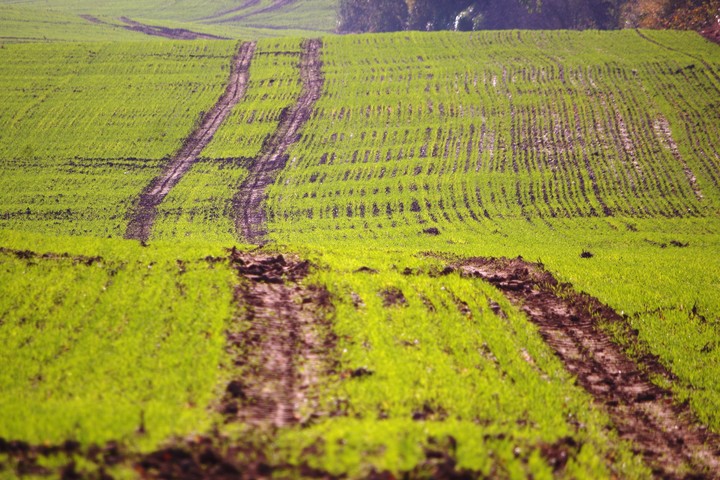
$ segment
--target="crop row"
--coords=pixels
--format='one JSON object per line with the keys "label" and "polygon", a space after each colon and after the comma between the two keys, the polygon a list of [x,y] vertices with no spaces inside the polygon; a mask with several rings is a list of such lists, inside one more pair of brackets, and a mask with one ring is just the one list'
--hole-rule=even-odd
{"label": "crop row", "polygon": [[[563,52],[564,34],[497,34],[502,45],[514,47],[514,56],[500,57],[504,48],[482,47],[488,36],[418,37],[415,42],[433,42],[433,47],[405,42],[397,46],[392,36],[385,43],[366,37],[341,38],[326,42],[326,92],[307,130],[313,133],[290,152],[299,159],[282,174],[271,194],[270,208],[278,230],[295,231],[310,222],[319,228],[375,228],[375,218],[418,223],[486,218],[539,218],[607,216],[648,217],[702,216],[717,207],[717,146],[719,134],[716,111],[710,111],[716,89],[711,72],[699,67],[686,71],[688,60],[677,52],[659,62],[653,58],[660,48],[646,41],[636,56],[624,58],[607,52],[630,31],[599,38],[582,37],[597,50],[592,58],[576,58]],[[678,115],[698,126],[691,132],[681,132]],[[692,114],[697,111],[708,112],[704,119]],[[558,53],[548,57],[544,47]],[[672,96],[670,86],[682,94]],[[366,41],[374,48],[361,48]]]}
{"label": "crop row", "polygon": [[4,106],[0,115],[0,223],[7,228],[81,235],[121,235],[125,228],[125,214],[141,189],[158,173],[164,159],[169,158],[181,145],[200,115],[216,102],[227,82],[230,59],[236,46],[233,42],[153,43],[138,44],[8,45],[0,51],[0,94]]}

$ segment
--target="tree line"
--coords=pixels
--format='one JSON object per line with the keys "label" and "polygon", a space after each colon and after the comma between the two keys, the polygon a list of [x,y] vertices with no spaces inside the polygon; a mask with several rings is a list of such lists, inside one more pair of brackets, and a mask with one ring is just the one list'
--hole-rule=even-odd
{"label": "tree line", "polygon": [[343,33],[358,32],[376,32],[410,30],[467,30],[508,29],[612,29],[628,27],[700,29],[716,21],[720,11],[720,0],[340,0],[338,16],[338,31]]}

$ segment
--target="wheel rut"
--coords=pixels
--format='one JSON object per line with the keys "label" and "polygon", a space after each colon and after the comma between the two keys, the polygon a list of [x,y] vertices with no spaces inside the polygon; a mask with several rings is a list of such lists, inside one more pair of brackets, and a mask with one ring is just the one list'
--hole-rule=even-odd
{"label": "wheel rut", "polygon": [[227,422],[242,422],[250,425],[280,428],[300,422],[303,417],[313,413],[316,402],[312,391],[324,369],[326,352],[332,349],[331,335],[323,335],[325,311],[331,307],[329,294],[324,288],[304,286],[300,283],[310,272],[310,263],[290,257],[241,253],[233,249],[230,257],[231,265],[241,280],[235,295],[242,312],[239,320],[244,327],[227,333],[227,350],[242,372],[242,376],[234,379],[228,384],[220,408]]}
{"label": "wheel rut", "polygon": [[240,21],[260,14],[269,13],[274,11],[279,10],[289,5],[293,4],[297,2],[297,0],[276,0],[274,3],[264,8],[244,14],[239,15],[227,18],[223,18],[217,19],[209,23],[231,23]]}
{"label": "wheel rut", "polygon": [[291,107],[283,112],[276,131],[265,142],[259,156],[250,163],[249,172],[233,199],[233,207],[236,229],[240,237],[249,243],[262,244],[267,233],[266,226],[267,220],[263,205],[266,187],[274,183],[277,172],[285,167],[287,161],[286,150],[298,140],[300,130],[311,116],[315,104],[321,95],[324,82],[321,67],[320,52],[322,48],[322,42],[319,38],[304,41],[300,64],[300,73],[302,84],[302,90],[297,102]]}
{"label": "wheel rut", "polygon": [[[511,302],[520,307],[539,328],[541,334],[577,380],[609,414],[621,438],[632,442],[656,475],[665,478],[717,478],[720,467],[720,436],[713,434],[694,422],[692,413],[686,405],[677,405],[673,400],[671,393],[651,383],[647,374],[624,354],[597,325],[599,319],[612,322],[625,322],[618,314],[589,295],[577,293],[567,284],[561,284],[539,265],[521,260],[474,258],[453,265],[465,276],[482,278],[495,286],[505,294]],[[671,376],[654,357],[642,361],[651,373]]]}
{"label": "wheel rut", "polygon": [[157,213],[157,208],[170,191],[197,160],[201,152],[209,143],[223,122],[231,112],[233,108],[244,96],[248,85],[250,65],[256,48],[256,42],[247,42],[242,44],[233,60],[229,82],[224,93],[208,113],[204,115],[199,125],[184,142],[183,146],[172,158],[159,175],[152,180],[140,195],[134,208],[131,212],[125,234],[125,238],[145,241],[149,238]]}
{"label": "wheel rut", "polygon": [[196,32],[190,30],[175,28],[171,28],[144,24],[133,20],[127,17],[121,17],[120,20],[126,25],[121,25],[124,29],[141,33],[148,35],[178,40],[197,40],[201,39],[212,40],[226,40],[230,38],[224,37]]}

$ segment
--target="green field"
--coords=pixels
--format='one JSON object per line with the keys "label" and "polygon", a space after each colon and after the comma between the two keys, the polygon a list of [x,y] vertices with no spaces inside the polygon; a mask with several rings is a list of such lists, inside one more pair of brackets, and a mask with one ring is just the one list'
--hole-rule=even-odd
{"label": "green field", "polygon": [[235,2],[228,0],[184,0],[171,2],[164,0],[126,0],[118,2],[24,0],[1,0],[0,5],[0,42],[55,41],[101,41],[130,40],[143,41],[154,37],[122,28],[127,25],[122,19],[127,18],[148,25],[187,30],[229,38],[248,38],[327,34],[335,30],[336,0],[301,0],[286,2],[275,0],[264,0],[244,2]]}
{"label": "green field", "polygon": [[[330,305],[324,312],[332,340],[321,353],[328,365],[306,390],[297,423],[276,428],[261,422],[229,422],[217,409],[229,379],[253,375],[252,350],[228,351],[227,333],[251,331],[248,302],[227,249],[255,250],[236,233],[232,200],[266,143],[301,93],[300,37],[260,39],[251,64],[247,91],[195,163],[161,203],[148,244],[123,239],[133,204],[222,94],[238,41],[181,41],[3,44],[0,54],[0,306],[0,439],[55,445],[71,438],[85,447],[117,440],[126,452],[149,452],[194,436],[215,435],[242,466],[259,456],[280,477],[310,476],[311,471],[360,479],[381,472],[429,479],[446,465],[479,478],[650,478],[653,474],[631,443],[620,438],[608,414],[576,380],[521,309],[488,282],[443,269],[455,258],[517,256],[540,262],[559,279],[611,306],[624,320],[601,325],[642,369],[651,353],[671,374],[650,376],[712,432],[720,433],[720,96],[720,49],[692,32],[513,32],[411,33],[323,37],[323,92],[274,183],[266,189],[267,243],[260,252],[299,256],[312,262],[311,274],[296,287],[327,290]],[[228,7],[188,1],[182,12],[159,18],[162,2],[98,6],[80,1],[55,8],[59,15],[163,20],[165,25],[207,25],[205,32],[236,37],[226,24],[201,19]],[[137,33],[87,22],[95,31],[53,27],[57,40],[122,40]],[[17,459],[0,449],[0,477],[17,474]],[[110,467],[113,476],[133,478],[133,456]],[[48,3],[30,1],[0,7],[18,14]],[[76,467],[90,476],[99,464],[80,454]],[[283,24],[268,11],[257,15],[265,26]],[[41,459],[50,470],[68,462],[63,456]],[[238,451],[227,446],[240,443],[254,447]]]}

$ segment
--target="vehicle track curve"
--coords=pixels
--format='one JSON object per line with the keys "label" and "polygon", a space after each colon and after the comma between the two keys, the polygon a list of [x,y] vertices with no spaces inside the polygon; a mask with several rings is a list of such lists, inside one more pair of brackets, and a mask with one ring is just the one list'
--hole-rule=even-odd
{"label": "vehicle track curve", "polygon": [[151,233],[157,212],[157,207],[197,160],[203,149],[208,145],[220,126],[231,112],[233,108],[244,96],[248,86],[250,65],[256,48],[256,42],[245,42],[240,47],[233,60],[229,82],[225,91],[215,105],[203,117],[199,124],[168,163],[160,174],[153,179],[140,195],[130,215],[124,238],[147,241]]}

